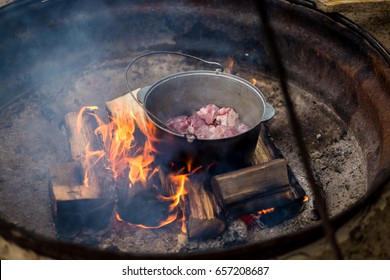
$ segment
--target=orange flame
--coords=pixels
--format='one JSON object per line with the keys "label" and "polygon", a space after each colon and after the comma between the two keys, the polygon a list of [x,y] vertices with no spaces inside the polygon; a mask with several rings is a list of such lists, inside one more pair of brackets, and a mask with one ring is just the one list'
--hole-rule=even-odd
{"label": "orange flame", "polygon": [[104,154],[105,154],[103,150],[98,150],[94,151],[90,150],[90,143],[88,143],[85,149],[85,159],[83,163],[84,171],[84,176],[83,185],[87,187],[89,186],[89,174],[93,166],[103,158]]}
{"label": "orange flame", "polygon": [[[189,173],[185,174],[169,174],[169,180],[173,185],[177,189],[175,194],[167,197],[162,195],[158,197],[162,201],[168,201],[172,203],[169,206],[169,215],[166,219],[162,221],[156,226],[147,226],[140,224],[132,224],[142,228],[148,229],[155,228],[159,228],[169,224],[176,220],[178,215],[178,206],[180,201],[184,201],[184,197],[187,193],[185,186],[188,181],[189,183],[189,178],[188,176],[193,173]],[[182,224],[181,229],[183,233],[186,233],[185,221],[185,217],[184,212],[181,219]],[[123,222],[123,220],[117,212],[116,216],[119,221]],[[183,170],[182,168],[178,173],[182,172]],[[127,223],[131,225],[131,223]]]}
{"label": "orange flame", "polygon": [[[85,152],[86,155],[84,167],[85,172],[84,183],[88,187],[88,175],[95,164],[104,157],[106,157],[110,166],[106,168],[111,171],[115,182],[118,182],[118,178],[128,178],[129,182],[129,187],[133,187],[136,183],[146,188],[151,187],[148,183],[154,175],[158,172],[158,168],[153,165],[156,151],[153,144],[158,140],[155,136],[155,126],[141,113],[137,114],[130,110],[125,104],[117,103],[115,110],[116,115],[110,116],[110,123],[103,122],[98,116],[90,111],[97,110],[96,106],[83,107],[78,114],[77,123],[78,130],[81,130],[82,115],[86,113],[91,115],[96,119],[98,126],[93,133],[100,136],[104,145],[104,150],[92,151],[90,145],[86,145]],[[176,173],[168,175],[168,179],[176,193],[169,196],[158,195],[158,199],[163,202],[169,202],[169,207],[167,217],[156,226],[151,227],[140,224],[135,225],[142,228],[156,228],[164,226],[171,223],[177,219],[179,212],[178,206],[180,201],[184,201],[184,197],[187,193],[185,186],[189,181],[189,176],[201,168],[201,166],[192,170],[192,161],[189,161],[186,168],[181,169]],[[182,221],[182,231],[186,233],[185,222],[185,216],[182,212],[181,223]],[[118,221],[123,221],[119,214],[115,213]]]}
{"label": "orange flame", "polygon": [[77,132],[81,133],[80,132],[82,127],[82,117],[85,111],[91,111],[96,110],[99,108],[96,106],[84,106],[86,107],[82,107],[78,114],[76,122],[77,122],[76,125]]}
{"label": "orange flame", "polygon": [[186,224],[186,218],[184,214],[184,212],[182,216],[181,223],[182,223],[181,230],[183,233],[187,233]]}
{"label": "orange flame", "polygon": [[171,174],[170,179],[174,185],[175,184],[178,185],[177,191],[174,195],[170,197],[173,201],[173,202],[170,207],[171,207],[171,211],[172,210],[179,204],[181,197],[187,194],[187,192],[185,188],[185,183],[188,182],[189,179],[188,179],[187,175],[172,175]]}
{"label": "orange flame", "polygon": [[262,215],[270,213],[274,211],[276,209],[274,208],[270,208],[268,209],[264,209],[258,212],[259,215]]}
{"label": "orange flame", "polygon": [[231,73],[233,69],[234,65],[234,61],[233,58],[229,57],[228,58],[226,63],[225,72],[227,73]]}
{"label": "orange flame", "polygon": [[251,78],[251,82],[253,86],[255,86],[257,82],[257,80],[253,78],[252,80]]}
{"label": "orange flame", "polygon": [[302,202],[306,202],[310,199],[309,198],[308,196],[304,196]]}

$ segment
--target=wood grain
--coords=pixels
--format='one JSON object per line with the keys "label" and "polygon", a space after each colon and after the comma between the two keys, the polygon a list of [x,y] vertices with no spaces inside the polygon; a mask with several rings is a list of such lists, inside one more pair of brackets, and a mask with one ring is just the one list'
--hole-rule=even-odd
{"label": "wood grain", "polygon": [[284,159],[275,159],[264,163],[215,176],[212,179],[212,185],[215,193],[219,195],[221,200],[227,205],[233,204],[242,201],[248,200],[258,195],[263,195],[277,191],[288,190],[289,181],[286,160]]}
{"label": "wood grain", "polygon": [[356,12],[365,13],[369,12],[371,13],[377,11],[390,10],[390,0],[314,0],[315,3],[318,9],[327,12]]}

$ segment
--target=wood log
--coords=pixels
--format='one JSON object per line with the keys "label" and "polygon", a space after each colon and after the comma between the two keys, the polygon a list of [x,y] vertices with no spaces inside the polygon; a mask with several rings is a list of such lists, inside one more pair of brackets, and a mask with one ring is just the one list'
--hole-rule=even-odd
{"label": "wood log", "polygon": [[[262,148],[256,152],[253,158],[253,164],[259,164],[264,162],[259,160],[259,154],[263,153],[267,155],[271,159],[279,159],[284,158],[283,154],[277,146],[269,132],[268,123],[261,123],[261,131],[260,135],[259,140],[262,144],[257,146]],[[287,163],[287,169],[288,175],[290,182],[290,191],[292,195],[292,200],[302,200],[306,193],[296,178],[294,173],[289,165]]]}
{"label": "wood log", "polygon": [[314,0],[315,3],[318,9],[327,12],[352,12],[356,13],[377,12],[386,10],[390,10],[390,0]]}
{"label": "wood log", "polygon": [[88,182],[84,179],[85,167],[82,166],[86,159],[86,155],[85,150],[88,143],[91,150],[99,150],[102,146],[98,138],[94,133],[97,124],[93,117],[87,114],[83,114],[79,119],[77,112],[71,112],[65,115],[65,124],[68,134],[71,154],[74,161],[69,163],[55,165],[50,168],[50,177],[49,192],[51,197],[52,211],[55,222],[58,235],[67,235],[72,232],[79,231],[82,227],[101,229],[107,226],[112,219],[115,199],[112,178],[110,172],[106,170],[104,157],[88,169]]}
{"label": "wood log", "polygon": [[78,162],[71,162],[67,163],[53,165],[50,169],[51,187],[51,192],[56,203],[62,201],[72,201],[84,199],[91,199],[98,198],[99,194],[94,188],[90,188],[84,187],[83,182],[83,170],[81,164]]}
{"label": "wood log", "polygon": [[[96,197],[112,197],[114,193],[113,190],[113,182],[112,175],[106,168],[108,165],[107,160],[103,154],[104,150],[103,144],[94,132],[98,125],[95,119],[92,115],[85,113],[80,116],[78,112],[71,112],[65,115],[65,124],[69,137],[70,148],[73,159],[81,163],[88,176],[88,182],[83,183],[88,185],[84,187],[91,189],[90,192],[96,193]],[[86,148],[88,145],[90,151],[98,151],[97,155],[91,156],[89,164],[85,163],[87,159]],[[96,160],[99,158],[100,156],[100,160]]]}
{"label": "wood log", "polygon": [[186,185],[187,194],[185,198],[186,204],[186,211],[185,211],[187,223],[186,224],[188,238],[203,238],[212,237],[222,233],[225,228],[225,223],[221,218],[221,208],[218,204],[214,194],[205,188],[205,179],[197,181],[193,179],[190,184]]}
{"label": "wood log", "polygon": [[[184,216],[186,221],[185,226],[186,235],[190,238],[205,238],[217,235],[223,231],[225,227],[225,223],[219,218],[221,210],[213,193],[207,191],[201,178],[202,176],[195,178],[197,176],[191,175],[192,179],[190,184],[186,184],[187,195],[185,195],[185,199],[179,203],[178,207]],[[111,116],[116,117],[124,110],[131,112],[139,117],[138,120],[139,125],[143,125],[146,126],[146,117],[143,109],[135,100],[131,95],[132,94],[135,98],[140,89],[138,89],[106,103],[106,106]],[[161,162],[159,170],[159,176],[161,185],[167,197],[175,194],[177,190],[169,180],[168,175],[171,170]]]}
{"label": "wood log", "polygon": [[237,203],[229,205],[228,210],[229,216],[234,217],[240,217],[244,216],[248,214],[255,214],[262,210],[272,209],[270,208],[284,207],[294,202],[295,201],[294,197],[294,193],[290,190],[282,189],[284,190],[279,191],[269,194],[265,195],[261,195],[255,198],[251,199],[247,199],[244,204],[242,203]]}
{"label": "wood log", "polygon": [[213,177],[211,182],[214,192],[227,206],[238,202],[252,199],[259,195],[268,195],[277,192],[283,192],[289,189],[289,180],[287,170],[287,165],[285,159],[276,159],[267,162],[238,170],[218,175]]}
{"label": "wood log", "polygon": [[276,146],[269,134],[267,124],[262,123],[261,131],[252,161],[252,166],[242,169],[222,174],[217,175],[211,178],[211,185],[219,203],[230,217],[238,217],[257,212],[264,209],[280,207],[300,199],[306,194],[295,177],[291,169],[287,164],[280,151]]}
{"label": "wood log", "polygon": [[146,125],[146,116],[143,107],[135,100],[140,89],[136,89],[130,93],[128,93],[115,99],[111,101],[106,102],[106,107],[110,115],[114,117],[118,117],[123,111],[133,113],[136,117],[137,115],[137,121],[139,125],[147,126]]}
{"label": "wood log", "polygon": [[[184,197],[184,199],[180,201],[178,206],[185,220],[185,232],[189,239],[203,239],[216,236],[221,233],[222,233],[225,228],[225,223],[221,216],[221,209],[213,193],[207,190],[205,186],[207,180],[205,174],[196,174],[190,175],[189,180],[185,185],[185,189],[187,193]],[[162,166],[159,171],[161,183],[165,191],[168,196],[174,195],[177,191],[177,189],[168,178],[169,171]]]}
{"label": "wood log", "polygon": [[114,202],[113,197],[103,197],[92,188],[86,188],[83,184],[83,170],[79,162],[74,161],[67,163],[53,165],[50,170],[49,192],[52,212],[58,237],[68,237],[77,233],[84,228],[99,230],[106,228],[113,216]]}

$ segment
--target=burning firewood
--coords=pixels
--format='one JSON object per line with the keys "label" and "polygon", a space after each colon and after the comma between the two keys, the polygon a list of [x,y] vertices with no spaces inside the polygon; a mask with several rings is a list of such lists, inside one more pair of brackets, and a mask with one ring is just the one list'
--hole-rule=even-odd
{"label": "burning firewood", "polygon": [[[180,210],[184,223],[182,229],[186,233],[189,238],[203,238],[217,235],[223,231],[225,227],[224,222],[218,218],[220,214],[220,209],[213,194],[205,189],[204,183],[201,178],[195,175],[191,175],[191,181],[185,185],[185,192],[188,194],[178,194],[178,189],[171,175],[175,173],[162,164],[155,164],[159,166],[159,174],[160,184],[164,191],[167,198],[171,198],[176,197],[178,201],[176,207]],[[143,109],[130,94],[136,96],[138,90],[134,91],[116,99],[106,103],[107,108],[110,114],[114,118],[121,114],[124,110],[132,114],[137,117],[137,125],[146,127],[147,125]],[[177,178],[184,178],[183,175],[176,175]]]}
{"label": "burning firewood", "polygon": [[[121,150],[125,151],[114,156],[111,160],[114,162],[123,162],[126,167],[117,176],[116,188],[118,196],[118,202],[117,207],[118,219],[136,225],[147,228],[154,228],[162,226],[171,215],[169,207],[169,201],[162,200],[159,188],[161,184],[157,182],[158,178],[157,170],[157,166],[154,162],[154,158],[146,144],[147,140],[146,138],[147,124],[142,106],[137,103],[134,98],[139,90],[132,91],[133,98],[130,93],[113,100],[106,103],[106,107],[111,117],[112,127],[119,135],[122,126],[124,131],[131,130],[125,138],[129,138],[129,143],[123,142],[128,147],[116,148],[122,145],[121,141],[116,142],[111,140],[107,141],[112,146],[111,150]],[[131,178],[133,173],[145,173],[144,181],[140,178]],[[130,146],[134,146],[133,150]]]}
{"label": "burning firewood", "polygon": [[[269,136],[266,124],[262,124],[261,133],[253,160],[253,166],[212,177],[212,188],[210,187],[210,171],[203,171],[201,166],[193,168],[190,163],[167,162],[153,153],[153,141],[159,141],[153,134],[153,127],[146,117],[143,107],[135,99],[139,89],[123,96],[106,103],[113,125],[119,127],[124,126],[121,120],[128,120],[129,125],[132,129],[130,139],[135,142],[125,145],[127,150],[126,160],[128,176],[126,177],[130,182],[118,188],[118,209],[119,219],[144,227],[159,227],[177,220],[182,220],[182,231],[186,233],[189,238],[198,238],[216,236],[224,230],[226,217],[237,217],[258,212],[263,209],[283,206],[302,197],[301,188],[295,188],[298,184],[278,149]],[[133,171],[138,174],[145,174],[143,182],[130,178]],[[149,213],[153,213],[156,220],[151,225],[145,224]],[[158,222],[162,216],[168,217],[165,221]],[[136,156],[127,157],[135,151]],[[216,168],[213,172],[220,172],[220,168]],[[144,207],[155,209],[150,211]],[[221,205],[225,211],[223,214]]]}
{"label": "burning firewood", "polygon": [[[189,176],[189,181],[185,186],[186,195],[183,200],[179,202],[178,207],[181,211],[183,216],[183,220],[182,231],[186,233],[189,238],[205,238],[215,236],[221,233],[225,228],[225,222],[220,218],[221,214],[221,209],[213,193],[205,189],[205,182],[206,180],[204,174],[200,173],[201,174],[193,174]],[[161,183],[168,195],[174,195],[177,191],[172,182],[168,177],[169,171],[166,171],[164,167],[161,167],[159,172]]]}
{"label": "burning firewood", "polygon": [[52,211],[58,235],[66,235],[73,231],[77,231],[84,227],[101,229],[106,227],[111,220],[113,214],[114,204],[114,196],[112,180],[110,174],[106,169],[104,158],[104,153],[101,149],[100,141],[94,133],[97,124],[92,115],[73,112],[69,112],[65,117],[65,124],[68,132],[71,154],[74,161],[69,163],[55,165],[50,168],[50,172],[51,178],[49,186],[49,192],[51,196]]}

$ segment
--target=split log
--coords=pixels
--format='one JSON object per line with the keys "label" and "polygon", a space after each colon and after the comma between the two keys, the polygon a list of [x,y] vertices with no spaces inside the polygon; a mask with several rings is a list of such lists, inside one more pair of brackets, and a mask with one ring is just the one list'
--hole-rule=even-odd
{"label": "split log", "polygon": [[140,125],[146,126],[147,121],[146,120],[146,116],[143,108],[135,99],[140,90],[141,89],[137,89],[129,93],[128,93],[115,99],[111,101],[106,102],[106,106],[108,111],[111,116],[117,117],[123,113],[121,112],[128,112],[134,114],[137,118],[137,123]]}
{"label": "split log", "polygon": [[216,236],[224,231],[225,227],[225,222],[221,218],[221,209],[213,193],[205,189],[204,181],[197,184],[191,184],[187,186],[186,205],[187,233],[189,238],[203,238]]}
{"label": "split log", "polygon": [[214,176],[211,181],[213,188],[215,194],[223,201],[226,206],[252,199],[259,195],[268,195],[277,192],[282,192],[289,189],[289,180],[287,172],[287,165],[285,159],[276,159],[267,162],[238,170]]}
{"label": "split log", "polygon": [[[107,170],[108,162],[104,155],[104,147],[98,136],[94,132],[98,125],[95,118],[87,113],[84,113],[80,118],[79,113],[71,112],[65,115],[65,125],[67,129],[69,137],[70,148],[73,160],[80,162],[84,168],[84,173],[88,174],[88,181],[83,183],[88,185],[84,186],[92,190],[96,195],[96,197],[105,197],[110,198],[114,195],[113,188],[113,181],[112,174]],[[86,147],[89,146],[89,151],[98,151],[96,155],[92,156],[90,154],[90,161],[88,165],[84,163],[88,161]]]}
{"label": "split log", "polygon": [[77,231],[84,227],[91,228],[101,229],[107,226],[110,222],[113,214],[114,204],[115,200],[111,175],[106,169],[104,159],[99,160],[96,164],[88,168],[88,183],[87,185],[84,176],[86,170],[82,166],[86,158],[85,150],[88,143],[91,150],[99,150],[102,146],[98,138],[94,133],[97,124],[93,117],[87,114],[83,114],[78,120],[78,113],[74,112],[70,112],[65,117],[65,124],[68,133],[71,153],[74,162],[55,165],[50,168],[51,179],[49,186],[49,192],[51,195],[52,210],[58,235],[66,235],[73,231]]}
{"label": "split log", "polygon": [[92,188],[88,188],[83,185],[83,171],[80,162],[73,162],[53,165],[50,169],[50,173],[49,192],[53,217],[56,228],[57,235],[63,237],[68,237],[77,233],[83,228],[98,230],[106,228],[113,216],[114,202],[113,197],[102,197]]}
{"label": "split log", "polygon": [[357,13],[378,12],[386,10],[390,10],[390,1],[386,0],[314,0],[314,1],[318,9],[327,12],[352,12]]}
{"label": "split log", "polygon": [[[206,180],[204,174],[194,174],[189,176],[189,181],[184,185],[187,193],[184,197],[184,199],[180,201],[178,206],[185,220],[185,231],[189,239],[204,239],[210,237],[216,236],[221,233],[222,233],[225,228],[225,223],[221,217],[221,209],[213,193],[207,190],[205,186]],[[174,195],[177,191],[176,187],[174,187],[172,183],[168,178],[167,174],[169,173],[162,165],[159,171],[161,184],[168,196]]]}
{"label": "split log", "polygon": [[255,151],[252,162],[252,166],[242,169],[214,176],[211,180],[212,188],[224,210],[232,217],[238,217],[257,212],[257,211],[270,208],[280,207],[302,198],[305,193],[299,184],[290,168],[287,164],[280,151],[276,146],[268,133],[268,128],[266,124],[262,124],[260,136]]}
{"label": "split log", "polygon": [[[225,227],[225,223],[219,218],[221,210],[215,198],[214,194],[206,190],[204,183],[201,179],[191,175],[192,177],[191,184],[186,184],[187,195],[185,195],[185,199],[179,203],[178,207],[184,216],[186,221],[185,225],[187,234],[189,238],[203,238],[215,236],[222,232]],[[139,89],[127,94],[106,103],[106,106],[111,116],[116,117],[125,110],[138,116],[138,124],[141,125],[146,126],[146,117],[143,109],[134,99],[130,94],[137,96]],[[161,185],[166,195],[169,196],[176,194],[176,189],[169,180],[168,177],[169,169],[163,164],[157,164],[160,166],[159,171],[159,176]]]}

